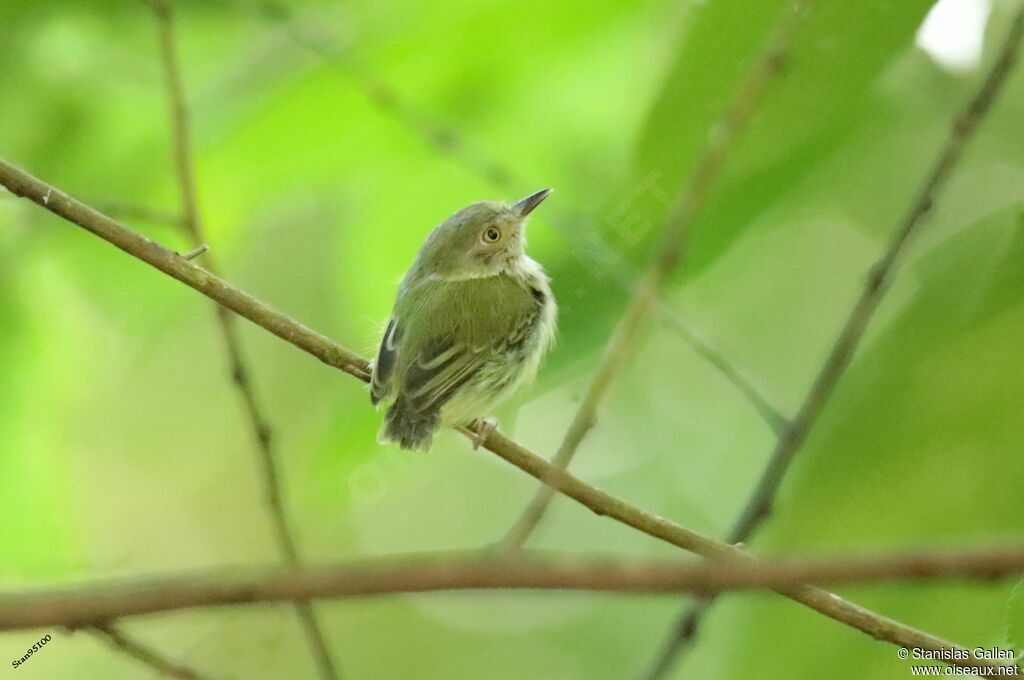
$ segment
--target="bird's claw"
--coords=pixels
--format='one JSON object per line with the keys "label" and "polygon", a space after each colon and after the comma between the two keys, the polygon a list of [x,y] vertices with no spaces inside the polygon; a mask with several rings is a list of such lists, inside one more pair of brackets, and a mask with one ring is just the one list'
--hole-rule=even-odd
{"label": "bird's claw", "polygon": [[472,431],[472,435],[471,439],[473,443],[472,448],[475,451],[479,449],[487,439],[497,428],[498,424],[495,420],[487,419],[480,419],[477,424],[476,428]]}

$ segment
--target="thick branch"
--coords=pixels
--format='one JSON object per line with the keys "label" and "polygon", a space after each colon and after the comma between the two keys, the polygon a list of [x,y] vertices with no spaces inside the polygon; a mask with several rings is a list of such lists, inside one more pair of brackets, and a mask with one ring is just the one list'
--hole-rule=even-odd
{"label": "thick branch", "polygon": [[[558,467],[567,468],[583,440],[596,423],[598,409],[611,384],[624,369],[634,351],[649,314],[656,304],[661,286],[683,260],[690,226],[699,213],[726,160],[771,84],[780,72],[798,29],[814,4],[813,0],[795,0],[785,6],[779,23],[764,51],[741,86],[723,118],[713,128],[706,147],[689,181],[683,188],[665,227],[661,246],[608,344],[596,373],[553,460]],[[506,548],[515,549],[523,545],[540,522],[554,497],[551,487],[541,486],[502,541]]]}
{"label": "thick branch", "polygon": [[[746,543],[771,513],[777,493],[788,470],[853,357],[870,321],[887,291],[899,260],[909,240],[929,212],[960,158],[966,145],[996,98],[1018,58],[1024,27],[1024,3],[1022,3],[997,59],[980,88],[964,110],[952,123],[948,138],[907,213],[894,233],[884,254],[872,268],[862,291],[795,417],[779,438],[767,465],[728,539],[730,543]],[[663,677],[683,648],[694,639],[709,602],[698,602],[688,607],[674,628],[654,665],[650,678]]]}
{"label": "thick branch", "polygon": [[[129,230],[57,189],[0,159],[0,185],[104,239],[131,255],[142,260],[321,360],[365,382],[369,379],[366,360],[297,322],[154,242]],[[692,531],[663,518],[656,516],[587,484],[494,430],[484,439],[483,445],[513,465],[555,488],[601,516],[605,516],[676,546],[714,560],[753,559],[739,548]],[[826,591],[808,585],[790,589],[779,589],[780,593],[827,616],[882,640],[906,647],[939,650],[962,649],[950,642],[867,610]],[[976,660],[964,662],[958,660],[953,663],[990,665]]]}
{"label": "thick branch", "polygon": [[701,594],[753,588],[791,588],[807,582],[836,584],[962,578],[990,580],[1024,573],[1024,546],[978,549],[970,551],[760,561],[749,558],[721,565],[707,562],[651,561],[513,556],[484,558],[449,554],[391,558],[325,567],[252,571],[236,570],[107,582],[48,591],[0,595],[0,630],[61,625],[72,628],[93,625],[106,632],[103,622],[116,618],[199,607],[456,590],[506,589],[556,590],[636,593],[687,592]]}

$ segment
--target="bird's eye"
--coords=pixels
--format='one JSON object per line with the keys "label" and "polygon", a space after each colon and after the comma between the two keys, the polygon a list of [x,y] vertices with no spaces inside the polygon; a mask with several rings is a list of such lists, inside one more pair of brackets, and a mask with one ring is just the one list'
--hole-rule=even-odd
{"label": "bird's eye", "polygon": [[490,243],[494,243],[498,241],[501,236],[501,232],[497,228],[493,227],[489,227],[483,232],[482,237],[485,242]]}

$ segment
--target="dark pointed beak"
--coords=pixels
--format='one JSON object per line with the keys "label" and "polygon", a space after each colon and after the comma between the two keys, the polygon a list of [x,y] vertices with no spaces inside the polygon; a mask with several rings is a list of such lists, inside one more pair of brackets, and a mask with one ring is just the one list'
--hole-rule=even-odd
{"label": "dark pointed beak", "polygon": [[524,218],[528,215],[542,202],[552,193],[553,189],[543,189],[530,195],[514,204],[513,209],[517,211],[520,217]]}

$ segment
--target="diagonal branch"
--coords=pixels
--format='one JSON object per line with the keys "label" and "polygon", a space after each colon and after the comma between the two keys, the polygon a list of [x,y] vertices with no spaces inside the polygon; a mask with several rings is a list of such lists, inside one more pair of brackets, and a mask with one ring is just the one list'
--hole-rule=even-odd
{"label": "diagonal branch", "polygon": [[[771,513],[781,483],[852,359],[869,323],[888,289],[897,266],[909,240],[930,211],[937,197],[953,172],[966,146],[998,95],[1018,59],[1024,28],[1024,2],[1022,2],[996,60],[979,89],[951,126],[947,140],[907,213],[892,236],[884,254],[872,267],[866,283],[795,417],[780,437],[753,493],[729,536],[729,543],[746,543]],[[701,621],[711,602],[704,598],[690,606],[680,618],[659,656],[649,677],[662,678],[683,648],[694,640]]]}
{"label": "diagonal branch", "polygon": [[683,318],[674,310],[658,299],[655,303],[660,318],[668,324],[672,330],[684,338],[694,351],[721,374],[748,402],[761,418],[771,429],[777,437],[786,429],[788,419],[762,392],[746,374],[742,369],[732,363],[706,340]]}
{"label": "diagonal branch", "polygon": [[[244,0],[244,4],[264,19],[282,26],[289,40],[316,56],[335,70],[348,77],[377,110],[426,143],[441,156],[452,159],[490,185],[510,195],[530,188],[530,184],[513,168],[501,160],[474,148],[455,127],[420,114],[391,86],[332,43],[314,27],[302,24],[292,17],[290,9],[276,2],[261,2],[256,5]],[[639,275],[619,253],[600,236],[586,221],[552,207],[547,213],[554,226],[570,237],[573,247],[567,250],[568,254],[603,280],[608,280],[624,291],[631,291]],[[692,328],[690,323],[677,311],[660,299],[655,299],[654,312],[675,332],[744,396],[762,419],[778,434],[784,427],[787,420],[745,373],[734,365],[717,349]]]}
{"label": "diagonal branch", "polygon": [[[231,369],[231,377],[241,399],[250,425],[258,454],[265,498],[279,551],[288,565],[295,566],[302,562],[282,499],[279,467],[274,447],[272,430],[256,396],[233,315],[224,306],[216,306],[216,317]],[[178,61],[172,8],[169,0],[147,0],[158,20],[160,48],[171,114],[174,162],[180,194],[181,221],[196,247],[200,248],[207,242],[197,200],[186,99]],[[296,600],[295,609],[322,678],[329,680],[339,677],[322,628],[310,603]],[[211,257],[207,255],[209,271],[218,271]]]}
{"label": "diagonal branch", "polygon": [[[799,27],[813,6],[815,0],[794,0],[786,5],[769,42],[738,91],[722,120],[712,129],[707,146],[689,181],[683,188],[664,230],[662,245],[606,347],[603,357],[553,461],[559,467],[567,468],[583,440],[596,423],[598,409],[607,391],[630,359],[663,284],[683,260],[690,225],[699,213],[727,158],[772,83],[779,74]],[[555,495],[550,487],[542,485],[503,539],[503,547],[512,550],[522,547],[542,519]]]}
{"label": "diagonal branch", "polygon": [[113,617],[105,619],[95,619],[90,622],[90,632],[113,648],[147,665],[164,676],[181,680],[203,680],[203,676],[196,671],[186,666],[168,660],[164,658],[154,650],[131,638],[109,622]]}
{"label": "diagonal branch", "polygon": [[[0,159],[0,184],[17,196],[29,199],[41,207],[84,229],[181,282],[302,350],[364,382],[369,380],[367,360],[285,315],[170,250],[121,225],[61,191]],[[570,497],[600,516],[606,516],[648,535],[712,560],[721,561],[755,559],[739,548],[696,532],[645,511],[584,482],[498,432],[493,430],[484,439],[482,445],[516,467]],[[927,649],[953,657],[969,654],[965,649],[943,639],[863,608],[827,591],[809,585],[777,589],[779,593],[848,626],[881,640],[905,647]],[[956,665],[991,666],[992,662],[967,658],[951,660]]]}
{"label": "diagonal branch", "polygon": [[117,579],[50,590],[0,594],[0,630],[60,625],[73,628],[90,625],[104,631],[103,620],[195,608],[333,598],[347,598],[436,591],[514,589],[636,593],[716,593],[728,590],[795,587],[808,582],[839,584],[956,579],[994,580],[1024,573],[1024,545],[957,551],[735,561],[725,564],[691,560],[637,560],[556,555],[483,557],[464,553],[442,553],[389,557],[344,564],[293,569],[220,570],[136,579]]}

